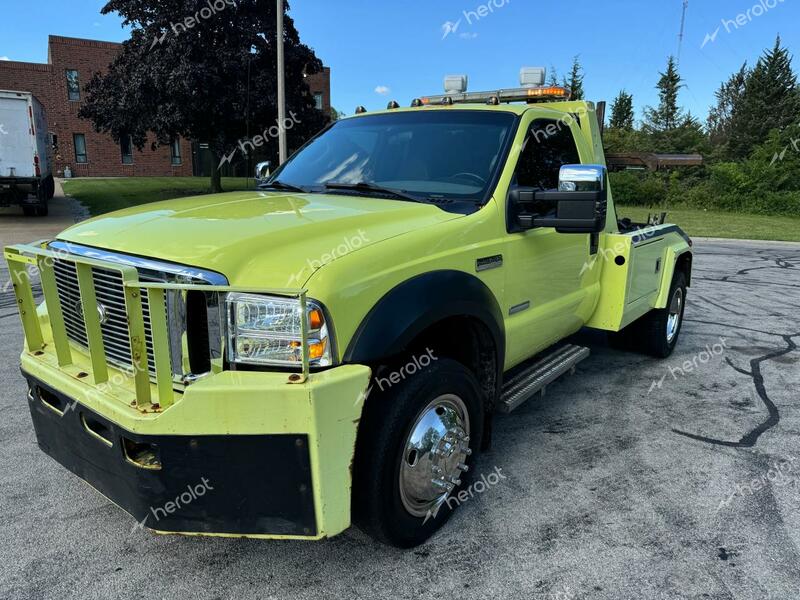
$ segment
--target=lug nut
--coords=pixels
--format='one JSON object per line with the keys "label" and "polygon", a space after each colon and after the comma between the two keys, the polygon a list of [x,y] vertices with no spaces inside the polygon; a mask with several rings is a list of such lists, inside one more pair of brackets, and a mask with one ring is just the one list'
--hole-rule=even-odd
{"label": "lug nut", "polygon": [[461,485],[462,481],[459,479],[455,477],[451,477],[450,481],[454,486],[458,486]]}
{"label": "lug nut", "polygon": [[466,473],[467,472],[469,471],[469,467],[465,464],[463,463],[459,463],[457,466],[458,470]]}

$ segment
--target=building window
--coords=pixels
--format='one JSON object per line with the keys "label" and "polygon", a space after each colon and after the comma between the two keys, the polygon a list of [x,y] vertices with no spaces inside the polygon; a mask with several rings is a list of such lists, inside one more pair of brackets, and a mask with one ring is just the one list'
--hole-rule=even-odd
{"label": "building window", "polygon": [[86,140],[84,134],[73,134],[73,140],[75,151],[75,157],[76,163],[83,164],[88,163],[88,157],[86,147]]}
{"label": "building window", "polygon": [[315,106],[318,110],[322,110],[323,108],[323,94],[319,92],[317,92],[313,94],[315,105]]}
{"label": "building window", "polygon": [[174,167],[182,164],[182,158],[180,140],[179,138],[173,138],[170,145],[171,163]]}
{"label": "building window", "polygon": [[68,99],[71,101],[80,101],[80,93],[79,76],[77,70],[66,70],[66,76],[68,95]]}
{"label": "building window", "polygon": [[120,142],[122,161],[123,164],[133,164],[134,161],[133,156],[133,146],[132,139],[130,135],[125,135],[121,137]]}

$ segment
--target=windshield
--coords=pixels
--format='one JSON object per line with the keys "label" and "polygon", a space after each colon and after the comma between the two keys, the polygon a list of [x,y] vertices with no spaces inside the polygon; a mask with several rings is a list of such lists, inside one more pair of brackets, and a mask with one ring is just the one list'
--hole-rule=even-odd
{"label": "windshield", "polygon": [[[503,159],[506,146],[516,124],[516,116],[512,113],[480,111],[420,111],[360,117],[340,121],[311,142],[274,174],[273,181],[313,191],[326,191],[326,183],[334,187],[361,184],[407,193],[423,200],[449,199],[485,203]],[[376,190],[362,188],[358,192],[375,195]]]}

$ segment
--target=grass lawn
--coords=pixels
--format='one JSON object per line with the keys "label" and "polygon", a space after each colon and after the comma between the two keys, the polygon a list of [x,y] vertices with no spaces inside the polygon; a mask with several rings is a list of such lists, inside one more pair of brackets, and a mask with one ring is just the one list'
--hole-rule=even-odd
{"label": "grass lawn", "polygon": [[[132,206],[181,197],[208,194],[210,190],[210,179],[205,177],[134,177],[132,178],[85,178],[66,180],[63,187],[66,195],[73,197],[86,207],[91,215],[94,216]],[[222,178],[222,185],[224,191],[238,191],[253,187],[253,180],[244,178]]]}
{"label": "grass lawn", "polygon": [[[667,222],[677,224],[691,236],[759,240],[771,240],[800,242],[800,218],[769,216],[682,208],[668,209]],[[620,218],[627,217],[636,222],[646,222],[648,212],[654,213],[658,210],[638,207],[618,206],[617,211]]]}
{"label": "grass lawn", "polygon": [[[209,193],[209,179],[196,177],[138,177],[134,178],[92,178],[68,180],[64,184],[65,193],[81,202],[89,211],[92,216],[131,206],[175,198]],[[766,216],[682,208],[669,210],[668,221],[680,225],[690,236],[763,240],[800,241],[800,218]],[[627,217],[640,222],[646,220],[648,212],[655,212],[655,209],[621,206],[618,211],[620,217]],[[242,178],[223,178],[222,183],[224,191],[243,190],[253,186],[253,180]]]}

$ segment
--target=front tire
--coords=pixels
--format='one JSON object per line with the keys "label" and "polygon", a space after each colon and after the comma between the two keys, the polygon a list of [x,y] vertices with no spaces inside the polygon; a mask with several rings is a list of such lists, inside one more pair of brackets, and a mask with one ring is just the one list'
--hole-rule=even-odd
{"label": "front tire", "polygon": [[451,497],[468,486],[471,468],[481,444],[484,412],[480,387],[474,375],[459,362],[440,357],[413,374],[404,375],[398,383],[391,384],[388,376],[403,372],[403,366],[389,367],[379,374],[360,423],[356,452],[353,488],[353,511],[355,524],[378,541],[401,548],[411,548],[423,543],[444,525],[458,505]]}

